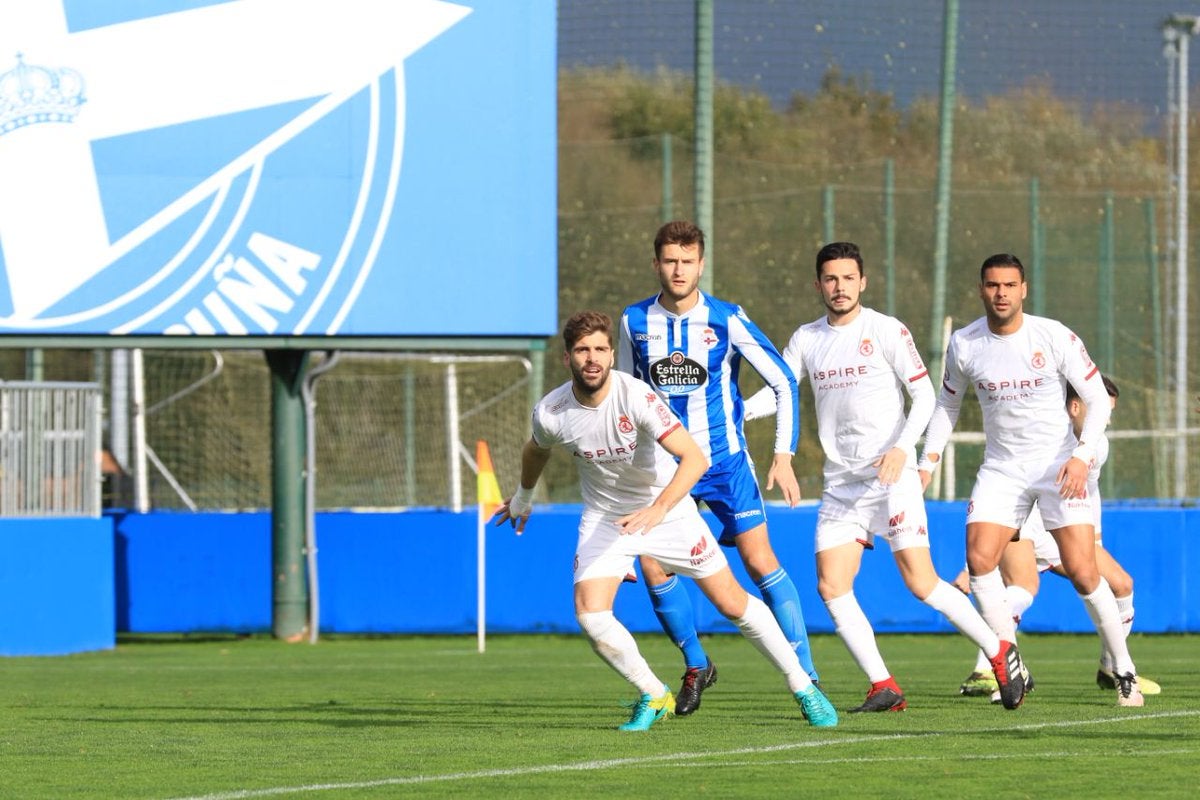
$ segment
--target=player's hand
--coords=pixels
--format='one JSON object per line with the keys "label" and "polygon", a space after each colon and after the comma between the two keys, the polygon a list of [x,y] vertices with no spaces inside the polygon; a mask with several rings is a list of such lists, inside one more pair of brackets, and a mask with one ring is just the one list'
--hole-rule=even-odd
{"label": "player's hand", "polygon": [[930,471],[918,469],[918,473],[921,482],[922,492],[926,491],[931,482],[932,474]]}
{"label": "player's hand", "polygon": [[666,510],[653,504],[647,507],[624,516],[617,520],[617,524],[621,530],[621,535],[646,534],[655,526],[660,523],[665,516]]}
{"label": "player's hand", "polygon": [[907,460],[907,456],[903,448],[894,447],[871,464],[877,468],[877,478],[882,485],[893,485],[899,478]]}
{"label": "player's hand", "polygon": [[510,497],[496,510],[491,518],[496,527],[508,521],[515,530],[516,535],[522,534],[532,511],[532,506],[522,508],[518,505],[514,509],[513,502],[514,498]]}
{"label": "player's hand", "polygon": [[776,453],[768,473],[766,487],[767,491],[772,490],[777,482],[784,498],[790,507],[795,507],[801,498],[801,493],[792,464],[792,455],[787,453]]}
{"label": "player's hand", "polygon": [[1077,457],[1070,457],[1060,469],[1056,478],[1056,482],[1059,486],[1059,494],[1065,499],[1076,499],[1086,496],[1087,479],[1089,471],[1088,466],[1083,460]]}

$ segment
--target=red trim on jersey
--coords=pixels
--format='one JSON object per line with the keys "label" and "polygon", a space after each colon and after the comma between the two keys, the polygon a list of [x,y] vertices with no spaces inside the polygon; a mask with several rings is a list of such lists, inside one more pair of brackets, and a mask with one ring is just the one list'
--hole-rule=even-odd
{"label": "red trim on jersey", "polygon": [[928,371],[926,370],[908,379],[909,382],[913,382],[918,380],[928,375]]}
{"label": "red trim on jersey", "polygon": [[1093,370],[1089,372],[1087,376],[1085,376],[1085,380],[1089,379],[1098,373],[1098,367],[1094,365]]}
{"label": "red trim on jersey", "polygon": [[854,540],[865,548],[863,549],[873,550],[874,546],[872,542],[866,539],[858,539]]}
{"label": "red trim on jersey", "polygon": [[674,426],[660,436],[657,441],[661,443],[663,439],[670,435],[672,433],[679,428],[683,426],[677,422]]}
{"label": "red trim on jersey", "polygon": [[947,383],[943,382],[943,388],[952,395],[956,395],[957,394]]}

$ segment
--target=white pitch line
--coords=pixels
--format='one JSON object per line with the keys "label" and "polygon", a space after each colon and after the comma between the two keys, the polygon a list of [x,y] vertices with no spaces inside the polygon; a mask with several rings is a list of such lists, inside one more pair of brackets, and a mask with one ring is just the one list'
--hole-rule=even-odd
{"label": "white pitch line", "polygon": [[[954,735],[948,732],[928,732],[873,735],[711,751],[599,760],[562,764],[484,770],[370,780],[228,791],[173,799],[178,800],[241,800],[294,793],[331,791],[422,784],[481,778],[512,777],[552,773],[593,771],[610,768],[669,763],[682,764],[718,757],[770,753],[860,743],[936,737]],[[986,731],[976,730],[974,734],[989,732],[1019,732],[1168,718],[1200,716],[1200,710],[1116,716],[1098,719],[1049,722],[992,728]],[[827,763],[854,762],[860,759],[836,759]],[[888,760],[888,757],[871,757],[870,761]],[[904,760],[918,760],[914,756],[905,756]],[[815,763],[807,758],[803,763]],[[1192,751],[1163,751],[1168,753]]]}

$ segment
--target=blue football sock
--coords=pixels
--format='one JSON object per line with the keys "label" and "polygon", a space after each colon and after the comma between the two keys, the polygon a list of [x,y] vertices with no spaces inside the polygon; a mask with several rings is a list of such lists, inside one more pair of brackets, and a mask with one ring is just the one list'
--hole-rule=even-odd
{"label": "blue football sock", "polygon": [[801,609],[798,593],[794,584],[782,567],[762,578],[757,584],[764,601],[771,610],[787,639],[794,647],[802,667],[814,682],[820,679],[813,663],[809,640]]}
{"label": "blue football sock", "polygon": [[707,666],[708,657],[698,638],[691,601],[686,587],[673,575],[664,584],[648,588],[653,609],[667,635],[673,640],[683,653],[687,668],[703,668]]}

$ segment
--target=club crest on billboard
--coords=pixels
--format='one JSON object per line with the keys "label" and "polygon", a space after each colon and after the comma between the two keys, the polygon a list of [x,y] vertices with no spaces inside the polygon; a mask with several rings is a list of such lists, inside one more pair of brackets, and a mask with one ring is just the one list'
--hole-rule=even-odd
{"label": "club crest on billboard", "polygon": [[[418,212],[397,217],[406,192],[430,198],[435,186],[418,168],[406,186],[404,159],[435,160],[423,132],[416,152],[406,147],[406,129],[435,130],[444,107],[433,101],[409,102],[406,62],[461,25],[469,29],[459,39],[470,42],[472,8],[440,0],[169,0],[151,5],[62,0],[23,0],[0,9],[0,332],[194,335],[366,335],[514,332],[502,318],[478,330],[441,329],[407,293],[420,287],[434,249],[432,227]],[[437,95],[426,86],[443,79],[450,94],[472,76],[437,71],[450,57],[434,53],[423,64],[418,96]],[[129,17],[128,7],[154,8],[152,15]]]}

